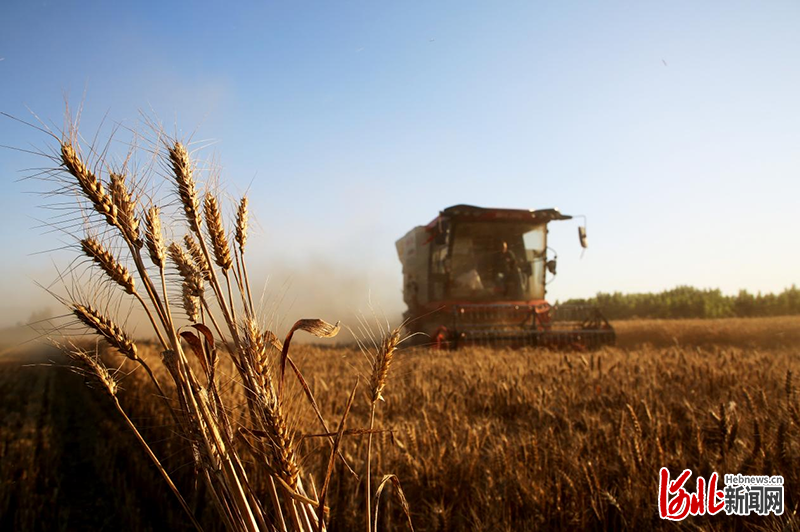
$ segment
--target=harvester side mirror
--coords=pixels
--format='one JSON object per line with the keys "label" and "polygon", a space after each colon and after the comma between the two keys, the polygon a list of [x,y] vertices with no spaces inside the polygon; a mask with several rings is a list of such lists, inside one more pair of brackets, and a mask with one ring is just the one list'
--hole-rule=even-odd
{"label": "harvester side mirror", "polygon": [[586,231],[586,227],[584,226],[579,226],[578,229],[580,244],[583,249],[589,248],[588,247],[587,236]]}
{"label": "harvester side mirror", "polygon": [[557,274],[556,273],[556,269],[557,263],[556,259],[552,259],[546,262],[546,267],[549,272],[553,275]]}

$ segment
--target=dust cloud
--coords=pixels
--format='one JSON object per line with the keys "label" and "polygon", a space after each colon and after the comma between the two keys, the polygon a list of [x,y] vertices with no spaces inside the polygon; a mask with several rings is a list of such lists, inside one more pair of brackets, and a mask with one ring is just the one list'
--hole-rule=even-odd
{"label": "dust cloud", "polygon": [[[346,327],[357,328],[359,316],[366,316],[374,322],[376,317],[384,323],[399,324],[405,309],[401,293],[402,280],[399,263],[395,269],[373,263],[356,266],[340,264],[322,257],[305,259],[255,260],[248,264],[252,294],[262,326],[268,327],[281,337],[300,318],[319,318],[334,323],[341,320],[342,331],[337,339],[325,342],[350,343],[353,339]],[[0,335],[3,342],[17,344],[38,336],[53,337],[79,335],[87,332],[55,298],[29,280],[9,284],[4,287],[7,297],[0,307]],[[154,336],[148,319],[133,300],[113,285],[107,285],[106,290],[87,301],[122,325],[131,336],[138,339],[149,339]],[[188,324],[183,314],[174,270],[171,266],[168,276],[173,282],[167,291],[179,326]],[[314,340],[305,333],[295,338],[298,342]],[[57,283],[52,288],[59,294],[66,295]],[[213,297],[210,288],[206,297]]]}
{"label": "dust cloud", "polygon": [[[255,304],[260,308],[266,325],[279,332],[284,332],[299,318],[319,318],[331,322],[341,321],[343,330],[336,342],[345,343],[352,341],[352,337],[346,327],[357,328],[359,316],[397,326],[405,309],[401,290],[402,282],[400,273],[369,268],[345,267],[324,259],[319,258],[304,261],[300,264],[290,263],[279,263],[267,265],[257,270],[270,275],[251,275],[251,287]],[[303,335],[302,340],[309,340],[308,335]]]}

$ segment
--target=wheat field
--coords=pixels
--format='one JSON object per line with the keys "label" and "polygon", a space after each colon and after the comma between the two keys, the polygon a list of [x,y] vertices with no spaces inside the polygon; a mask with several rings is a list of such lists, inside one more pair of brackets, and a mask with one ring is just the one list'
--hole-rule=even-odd
{"label": "wheat field", "polygon": [[[403,326],[365,316],[346,326],[303,315],[287,330],[272,330],[251,291],[248,264],[249,201],[247,194],[226,202],[215,169],[200,162],[191,147],[153,122],[151,136],[137,137],[121,164],[96,146],[84,146],[74,123],[52,137],[52,150],[40,153],[50,167],[36,175],[53,187],[45,196],[67,215],[52,225],[72,239],[73,262],[58,273],[59,287],[46,289],[67,309],[42,335],[51,345],[31,354],[5,353],[1,369],[2,423],[0,521],[3,529],[182,529],[242,531],[431,530],[643,529],[664,526],[657,511],[658,470],[730,473],[785,475],[786,511],[782,515],[741,519],[693,518],[689,527],[773,529],[796,528],[799,411],[796,387],[799,318],[639,321],[618,323],[619,345],[597,351],[497,350],[474,348],[449,352],[410,346]],[[136,311],[148,332],[134,338],[130,316]],[[329,344],[302,345],[293,337],[320,338]]]}
{"label": "wheat field", "polygon": [[[375,423],[373,466],[377,476],[394,473],[401,480],[415,530],[649,529],[671,526],[657,517],[658,468],[689,469],[707,477],[712,472],[784,475],[787,510],[780,517],[696,517],[683,524],[704,529],[797,530],[798,465],[800,460],[797,377],[800,366],[797,355],[798,317],[751,321],[729,320],[619,323],[619,347],[592,352],[469,349],[443,352],[414,347],[398,351]],[[3,529],[50,529],[51,523],[68,522],[67,529],[114,525],[137,530],[192,529],[181,509],[103,395],[86,387],[80,377],[58,368],[20,367],[19,360],[4,360],[2,377],[3,405],[2,500]],[[156,400],[148,376],[129,360],[118,373],[120,401],[164,463],[206,531],[225,528],[195,475],[190,452],[176,430],[164,403]],[[364,359],[358,350],[304,345],[296,347],[295,360],[316,395],[330,399],[319,403],[324,416],[340,414]],[[339,463],[328,497],[331,530],[363,529],[363,485]],[[328,464],[326,444],[303,428],[314,426],[314,413],[293,388],[287,391],[297,441],[298,463],[316,477]],[[378,514],[379,530],[403,530],[408,526],[400,502],[386,486]],[[356,472],[365,469],[367,435],[355,431],[342,437],[341,453]],[[348,429],[369,426],[371,398],[365,391],[352,401]],[[236,404],[235,387],[224,385],[234,372],[222,366],[219,388]],[[111,349],[103,357],[112,368],[125,359]],[[721,329],[730,331],[739,345],[719,341]],[[266,478],[252,477],[257,493],[265,489]],[[144,359],[155,358],[154,350],[145,346],[139,350]],[[242,396],[237,419],[247,425]],[[65,405],[64,389],[80,407]],[[660,345],[667,328],[671,345]],[[22,427],[24,438],[12,437]]]}

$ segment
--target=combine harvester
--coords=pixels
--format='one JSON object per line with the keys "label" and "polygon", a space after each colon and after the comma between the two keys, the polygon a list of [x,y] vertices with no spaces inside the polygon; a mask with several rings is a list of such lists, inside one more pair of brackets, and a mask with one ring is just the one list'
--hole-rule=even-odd
{"label": "combine harvester", "polygon": [[[552,306],[544,299],[548,271],[553,277],[556,272],[556,255],[548,259],[547,224],[553,221],[568,220],[573,216],[561,214],[557,209],[527,210],[484,208],[466,205],[457,205],[444,210],[428,225],[415,227],[396,243],[404,277],[404,300],[408,307],[405,317],[411,332],[423,332],[439,347],[456,347],[471,345],[592,348],[615,343],[615,331],[596,307],[565,305]],[[587,246],[585,227],[579,227],[581,247]]]}

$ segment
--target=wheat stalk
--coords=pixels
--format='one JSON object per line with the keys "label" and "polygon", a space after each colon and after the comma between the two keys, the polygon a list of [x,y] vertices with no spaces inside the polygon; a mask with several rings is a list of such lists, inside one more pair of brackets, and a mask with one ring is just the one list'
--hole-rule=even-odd
{"label": "wheat stalk", "polygon": [[248,200],[247,196],[243,196],[240,200],[237,210],[235,233],[235,240],[238,246],[238,254],[234,254],[237,261],[237,270],[239,273],[238,279],[243,298],[243,302],[249,314],[252,315],[254,311],[248,273],[244,256],[245,247],[248,233],[248,222],[249,218],[248,209]]}
{"label": "wheat stalk", "polygon": [[388,378],[389,370],[392,364],[394,356],[400,341],[401,328],[398,328],[382,336],[381,344],[373,361],[370,383],[371,390],[370,420],[367,451],[366,474],[366,510],[367,532],[371,532],[372,528],[371,489],[371,466],[372,444],[376,406],[377,402],[383,399],[383,394]]}
{"label": "wheat stalk", "polygon": [[188,505],[169,475],[155,454],[146,442],[137,428],[123,409],[117,397],[118,386],[116,381],[99,358],[90,356],[83,350],[76,349],[67,351],[67,356],[82,367],[80,373],[89,377],[100,383],[103,388],[112,399],[114,405],[147,453],[172,491],[178,499],[181,505],[198,531],[203,531],[202,527],[197,521]]}

